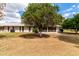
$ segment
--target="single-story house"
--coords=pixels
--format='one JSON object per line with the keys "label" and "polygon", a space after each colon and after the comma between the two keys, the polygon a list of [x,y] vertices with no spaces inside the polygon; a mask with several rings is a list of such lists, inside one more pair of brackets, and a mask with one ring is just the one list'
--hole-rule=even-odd
{"label": "single-story house", "polygon": [[[13,28],[15,32],[32,32],[32,30],[33,26],[27,25],[27,26],[23,24],[19,23],[0,23],[0,32],[11,32],[11,31]],[[56,29],[56,27],[53,27],[43,28],[44,33],[45,32],[53,32],[54,31],[55,32],[57,28],[58,30],[58,25]]]}
{"label": "single-story house", "polygon": [[15,32],[31,32],[32,30],[31,31],[31,26],[27,25],[26,27],[24,24],[18,23],[0,23],[0,32],[10,32],[12,28],[13,30],[14,28]]}

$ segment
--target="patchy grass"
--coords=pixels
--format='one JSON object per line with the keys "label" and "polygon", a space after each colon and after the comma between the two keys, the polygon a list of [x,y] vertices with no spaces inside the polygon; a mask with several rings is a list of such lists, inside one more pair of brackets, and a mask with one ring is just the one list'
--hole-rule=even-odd
{"label": "patchy grass", "polygon": [[72,33],[70,34],[75,33],[75,30],[73,29],[64,29],[64,33]]}
{"label": "patchy grass", "polygon": [[7,33],[3,32],[1,33],[0,34],[0,38],[3,37],[8,37],[6,38],[11,37],[17,37],[22,34],[23,34],[25,33],[15,32],[13,33],[9,32],[5,32]]}

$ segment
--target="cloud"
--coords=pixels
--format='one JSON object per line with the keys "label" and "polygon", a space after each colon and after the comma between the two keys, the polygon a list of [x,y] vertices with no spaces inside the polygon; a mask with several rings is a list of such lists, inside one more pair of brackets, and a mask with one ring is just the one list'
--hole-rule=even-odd
{"label": "cloud", "polygon": [[67,9],[63,12],[67,12],[73,10],[73,8],[68,8],[70,9]]}
{"label": "cloud", "polygon": [[7,2],[6,7],[4,11],[7,12],[16,12],[20,9],[26,8],[25,7],[25,6],[21,4],[17,3],[8,3]]}
{"label": "cloud", "polygon": [[75,4],[73,5],[69,8],[63,11],[63,16],[66,18],[72,17],[74,14],[79,13],[79,4]]}
{"label": "cloud", "polygon": [[63,17],[68,18],[73,17],[73,15],[75,15],[77,13],[79,13],[79,12],[69,12],[70,13],[65,13],[64,12]]}
{"label": "cloud", "polygon": [[6,12],[5,16],[6,14],[6,17],[18,18],[20,18],[21,17],[19,13],[14,13]]}
{"label": "cloud", "polygon": [[79,9],[79,5],[78,4],[76,8]]}
{"label": "cloud", "polygon": [[72,11],[77,8],[79,8],[79,6],[76,7],[75,3],[74,5],[73,5],[69,8],[63,11],[63,12],[67,12]]}
{"label": "cloud", "polygon": [[62,15],[65,17],[69,17],[70,15],[70,13],[66,13]]}
{"label": "cloud", "polygon": [[63,11],[64,12],[68,12],[73,10],[75,8],[72,7],[70,8],[69,8]]}
{"label": "cloud", "polygon": [[69,8],[63,11],[64,12],[68,12],[73,10],[73,7],[72,7],[70,8]]}
{"label": "cloud", "polygon": [[19,11],[24,11],[25,7],[28,6],[28,2],[27,4],[13,3],[6,3],[6,6],[4,10],[5,16],[0,22],[1,23],[5,23],[9,22],[9,23],[14,22],[18,23],[16,22],[21,22],[21,17]]}
{"label": "cloud", "polygon": [[72,15],[73,13],[73,15],[77,13],[78,12],[71,12]]}
{"label": "cloud", "polygon": [[76,5],[72,5],[73,8],[77,6]]}
{"label": "cloud", "polygon": [[16,18],[8,17],[4,17],[4,19],[2,20],[0,20],[0,23],[16,23],[16,22],[18,23],[22,22],[20,21],[21,19],[20,18]]}

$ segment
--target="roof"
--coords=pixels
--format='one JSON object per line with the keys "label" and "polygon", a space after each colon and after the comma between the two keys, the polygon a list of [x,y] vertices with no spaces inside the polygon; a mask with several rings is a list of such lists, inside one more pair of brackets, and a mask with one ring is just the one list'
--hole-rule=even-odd
{"label": "roof", "polygon": [[0,26],[31,26],[29,25],[25,25],[21,23],[0,23]]}

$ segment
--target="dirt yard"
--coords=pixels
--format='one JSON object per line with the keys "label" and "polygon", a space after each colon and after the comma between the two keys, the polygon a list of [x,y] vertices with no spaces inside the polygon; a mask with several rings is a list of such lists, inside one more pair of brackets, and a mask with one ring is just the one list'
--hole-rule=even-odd
{"label": "dirt yard", "polygon": [[[4,34],[2,37],[1,35],[0,42],[0,55],[3,56],[69,56],[73,55],[71,56],[75,55],[79,55],[79,35],[75,35],[74,33],[74,35],[70,34],[64,34],[50,33],[45,33],[49,35],[49,37],[45,37],[41,38],[37,37],[31,37],[31,38],[19,36],[20,35],[22,35],[26,33],[12,34],[8,33],[10,34]],[[10,35],[14,37],[5,37],[5,35],[8,35],[9,36]]]}

